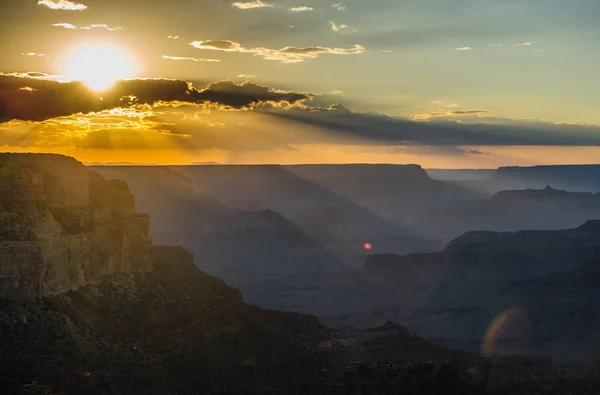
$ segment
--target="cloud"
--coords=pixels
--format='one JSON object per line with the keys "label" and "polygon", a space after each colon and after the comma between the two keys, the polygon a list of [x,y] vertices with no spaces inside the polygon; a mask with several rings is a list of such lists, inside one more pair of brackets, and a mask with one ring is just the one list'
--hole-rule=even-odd
{"label": "cloud", "polygon": [[183,57],[171,56],[163,55],[162,57],[163,59],[179,61],[184,61],[205,62],[220,62],[220,60],[216,59],[192,58],[194,57]]}
{"label": "cloud", "polygon": [[46,55],[41,53],[27,52],[29,53],[22,53],[22,56],[31,57],[43,57]]}
{"label": "cloud", "polygon": [[338,2],[340,3],[336,3],[332,4],[332,7],[339,11],[344,11],[346,10],[346,6],[342,4],[344,3]]}
{"label": "cloud", "polygon": [[65,0],[39,0],[37,4],[39,5],[43,5],[51,9],[56,10],[81,11],[88,8],[83,4],[73,2]]}
{"label": "cloud", "polygon": [[343,94],[343,91],[339,90],[335,90],[330,93],[334,95],[339,95]]}
{"label": "cloud", "polygon": [[195,48],[202,49],[217,50],[231,52],[250,52],[253,50],[244,48],[238,43],[233,41],[227,40],[207,40],[203,41],[196,41],[189,44]]}
{"label": "cloud", "polygon": [[241,78],[253,78],[257,77],[254,75],[244,74],[240,74],[236,77]]}
{"label": "cloud", "polygon": [[336,32],[344,32],[350,30],[353,32],[357,32],[358,30],[358,28],[350,27],[348,25],[344,24],[337,24],[333,21],[330,20],[329,23],[330,24],[333,31]]}
{"label": "cloud", "polygon": [[[362,153],[372,155],[383,154],[430,155],[471,157],[488,154],[486,146],[600,146],[600,125],[593,125],[544,123],[539,121],[496,118],[475,110],[454,111],[451,121],[443,117],[424,120],[415,120],[407,116],[394,117],[376,113],[356,113],[341,105],[324,108],[306,106],[308,101],[289,106],[278,100],[294,93],[272,90],[252,84],[236,85],[229,81],[218,82],[202,90],[194,90],[186,81],[172,80],[130,80],[106,99],[112,101],[125,91],[138,93],[138,97],[120,98],[121,106],[84,113],[81,109],[81,97],[73,97],[73,87],[66,83],[60,84],[72,98],[52,106],[78,105],[71,114],[35,122],[13,120],[0,125],[0,144],[29,150],[42,149],[57,151],[64,149],[165,150],[177,151],[172,155],[181,155],[180,151],[224,150],[232,154],[250,152],[285,151],[304,150],[313,154],[321,149]],[[33,101],[39,95],[52,96],[33,83],[46,80],[40,78],[25,86],[21,85],[18,93],[34,98],[27,101],[21,98],[22,108],[35,108],[43,100]],[[223,106],[225,102],[243,111],[233,111]],[[188,96],[187,103],[177,104],[184,94]],[[0,88],[0,102],[4,103],[4,93]],[[211,106],[200,105],[205,100],[210,100]],[[14,111],[14,102],[9,104],[8,111]],[[266,157],[257,157],[258,161],[264,161]]]}
{"label": "cloud", "polygon": [[533,44],[530,42],[522,42],[524,43],[520,43],[514,44],[512,46],[513,48],[516,47],[530,46]]}
{"label": "cloud", "polygon": [[210,50],[215,50],[229,52],[249,53],[267,60],[273,60],[280,61],[284,63],[293,63],[302,62],[309,59],[317,59],[321,54],[344,55],[356,55],[364,52],[365,48],[358,44],[351,48],[335,48],[318,46],[310,47],[286,47],[279,49],[271,49],[262,47],[254,48],[245,48],[239,43],[228,40],[207,40],[203,41],[196,41],[189,44],[197,49]]}
{"label": "cloud", "polygon": [[273,122],[264,124],[257,127],[255,114],[251,111],[240,111],[233,113],[221,111],[199,112],[194,108],[175,109],[168,107],[136,108],[119,108],[86,114],[75,114],[39,122],[14,121],[0,125],[0,146],[22,147],[30,151],[42,149],[58,152],[68,150],[94,155],[93,150],[127,151],[130,159],[142,151],[171,151],[170,155],[181,155],[182,151],[188,151],[224,150],[232,153],[261,152],[276,150],[290,151],[295,149],[289,142],[300,141],[299,136],[272,133]]}
{"label": "cloud", "polygon": [[247,9],[264,8],[268,8],[273,7],[273,5],[262,2],[264,1],[258,0],[252,0],[254,1],[246,2],[234,2],[231,6],[241,9]]}
{"label": "cloud", "polygon": [[100,29],[104,29],[110,31],[115,31],[120,30],[123,28],[121,27],[109,27],[108,25],[104,24],[92,24],[94,25],[84,26],[80,27],[80,29],[85,30]]}
{"label": "cloud", "polygon": [[457,110],[423,120],[408,116],[396,117],[372,113],[355,113],[340,104],[329,108],[293,107],[285,110],[266,106],[258,111],[268,116],[289,121],[291,125],[300,124],[328,132],[328,142],[335,142],[345,144],[382,144],[403,146],[412,145],[437,146],[454,146],[458,147],[475,146],[600,146],[600,125],[558,124],[532,120],[517,120],[488,116],[486,110]]}
{"label": "cloud", "polygon": [[472,49],[472,48],[468,46],[463,46],[465,47],[459,47],[452,49],[455,51],[471,51]]}
{"label": "cloud", "polygon": [[[415,120],[427,120],[435,118],[455,118],[461,116],[468,115],[472,115],[485,114],[490,112],[488,110],[478,109],[473,109],[471,110],[443,110],[424,113],[412,114],[406,116],[409,118]],[[447,108],[453,108],[458,106],[458,104],[454,103],[443,105]]]}
{"label": "cloud", "polygon": [[339,25],[338,25],[334,22],[330,20],[329,23],[330,24],[333,31],[338,32],[342,30],[347,28],[348,26],[343,24]]}
{"label": "cloud", "polygon": [[302,12],[313,11],[314,9],[313,7],[305,6],[296,6],[298,7],[293,7],[289,8],[289,11],[294,12]]}
{"label": "cloud", "polygon": [[[313,96],[307,94],[272,89],[250,82],[239,84],[229,81],[214,82],[202,90],[183,80],[169,79],[135,79],[118,81],[111,89],[100,96],[80,82],[60,82],[42,74],[27,75],[19,74],[0,74],[0,123],[14,119],[30,121],[40,121],[56,117],[80,113],[90,113],[115,108],[124,108],[141,105],[200,106],[217,106],[226,109],[240,109],[249,108],[269,103],[273,106],[296,104]],[[30,87],[32,91],[22,91],[23,86]]]}
{"label": "cloud", "polygon": [[61,27],[67,29],[76,30],[74,29],[87,30],[100,29],[104,29],[108,31],[115,31],[120,30],[123,28],[121,27],[109,27],[108,25],[104,24],[94,24],[86,26],[76,27],[78,26],[68,23],[56,23],[51,26],[57,27]]}
{"label": "cloud", "polygon": [[392,146],[383,152],[398,154],[404,154],[426,156],[431,155],[436,156],[440,155],[444,156],[453,155],[451,156],[476,155],[484,155],[487,153],[476,149],[472,149],[455,146],[451,146],[419,145],[413,146],[407,145],[409,146]]}
{"label": "cloud", "polygon": [[490,44],[488,47],[492,48],[497,47],[503,47],[503,44]]}
{"label": "cloud", "polygon": [[77,29],[77,26],[74,25],[69,23],[56,23],[51,26],[57,27],[61,27],[67,29]]}

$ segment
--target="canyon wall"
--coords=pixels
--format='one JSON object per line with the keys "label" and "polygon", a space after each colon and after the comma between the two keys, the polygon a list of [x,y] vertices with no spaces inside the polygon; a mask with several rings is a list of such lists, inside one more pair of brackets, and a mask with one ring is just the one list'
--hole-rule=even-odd
{"label": "canyon wall", "polygon": [[150,216],[136,213],[134,198],[125,182],[114,180],[107,181],[97,174],[88,170],[75,159],[59,155],[45,154],[0,154],[0,296],[40,297],[67,292],[83,285],[99,283],[104,275],[152,271],[152,257],[149,233]]}

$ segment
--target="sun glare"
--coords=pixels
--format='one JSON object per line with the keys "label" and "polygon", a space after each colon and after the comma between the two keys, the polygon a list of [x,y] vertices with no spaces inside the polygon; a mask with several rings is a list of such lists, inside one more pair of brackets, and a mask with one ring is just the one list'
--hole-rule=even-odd
{"label": "sun glare", "polygon": [[81,46],[74,48],[65,55],[62,64],[62,72],[69,80],[81,81],[91,88],[98,91],[106,90],[119,80],[132,77],[134,73],[134,65],[133,61],[128,53],[119,47],[108,44],[88,44],[90,45]]}

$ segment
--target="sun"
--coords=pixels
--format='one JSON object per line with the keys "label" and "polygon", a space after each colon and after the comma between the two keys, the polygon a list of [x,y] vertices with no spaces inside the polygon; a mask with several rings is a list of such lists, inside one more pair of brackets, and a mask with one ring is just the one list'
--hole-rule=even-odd
{"label": "sun", "polygon": [[97,91],[102,91],[110,88],[113,84],[119,80],[132,77],[134,74],[134,63],[130,55],[124,50],[116,46],[109,44],[89,44],[76,47],[67,52],[64,57],[61,67],[63,75],[70,80],[81,81],[91,88]]}

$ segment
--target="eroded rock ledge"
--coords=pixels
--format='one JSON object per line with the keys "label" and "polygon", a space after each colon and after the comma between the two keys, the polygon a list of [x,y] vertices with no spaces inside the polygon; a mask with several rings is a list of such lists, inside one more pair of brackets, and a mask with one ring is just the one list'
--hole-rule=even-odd
{"label": "eroded rock ledge", "polygon": [[105,275],[124,273],[148,272],[152,270],[152,254],[149,234],[150,216],[135,212],[135,201],[126,183],[116,180],[109,181],[89,170],[73,158],[51,154],[20,154],[6,153],[0,155],[0,296],[25,297],[40,297],[63,293],[88,284],[98,284]]}

